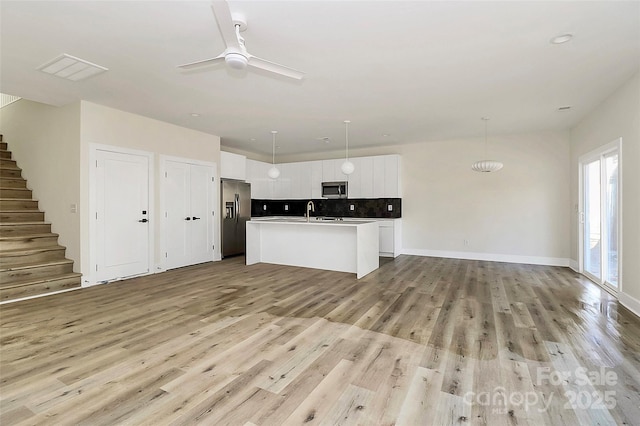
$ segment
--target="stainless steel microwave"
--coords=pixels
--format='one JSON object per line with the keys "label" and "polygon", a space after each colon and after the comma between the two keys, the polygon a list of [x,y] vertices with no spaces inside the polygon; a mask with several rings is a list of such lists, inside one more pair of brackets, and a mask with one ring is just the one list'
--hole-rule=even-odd
{"label": "stainless steel microwave", "polygon": [[348,182],[344,181],[337,182],[322,182],[322,198],[347,198],[348,190]]}

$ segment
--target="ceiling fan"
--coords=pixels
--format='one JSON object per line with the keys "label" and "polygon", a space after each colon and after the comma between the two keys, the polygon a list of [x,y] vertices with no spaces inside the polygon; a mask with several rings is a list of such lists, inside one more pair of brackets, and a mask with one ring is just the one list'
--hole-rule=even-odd
{"label": "ceiling fan", "polygon": [[247,24],[244,16],[237,14],[232,14],[226,1],[220,0],[214,0],[211,5],[214,14],[220,31],[227,48],[217,57],[180,65],[179,68],[186,69],[190,69],[222,62],[225,62],[228,67],[235,69],[244,69],[248,66],[257,68],[288,77],[299,80],[303,78],[304,73],[288,67],[256,57],[247,52],[243,37],[239,34],[247,28]]}

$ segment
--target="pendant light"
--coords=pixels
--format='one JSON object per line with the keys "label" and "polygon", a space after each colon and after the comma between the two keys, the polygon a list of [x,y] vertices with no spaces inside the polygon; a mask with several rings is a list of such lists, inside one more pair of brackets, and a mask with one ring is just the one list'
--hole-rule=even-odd
{"label": "pendant light", "polygon": [[271,130],[272,136],[272,166],[268,171],[268,176],[272,179],[276,179],[279,177],[280,173],[279,169],[275,166],[275,157],[276,137],[277,131],[273,130],[272,132]]}
{"label": "pendant light", "polygon": [[[497,171],[503,168],[503,163],[493,160],[481,160],[473,163],[471,167],[473,171],[482,172],[488,173]],[[488,147],[487,136],[487,122],[490,118],[482,117],[482,119],[485,123],[485,159],[487,156]]]}
{"label": "pendant light", "polygon": [[349,175],[353,173],[355,169],[355,167],[353,163],[349,161],[348,152],[348,126],[350,122],[349,120],[344,120],[345,126],[345,134],[346,148],[345,161],[341,166],[342,173],[346,175]]}

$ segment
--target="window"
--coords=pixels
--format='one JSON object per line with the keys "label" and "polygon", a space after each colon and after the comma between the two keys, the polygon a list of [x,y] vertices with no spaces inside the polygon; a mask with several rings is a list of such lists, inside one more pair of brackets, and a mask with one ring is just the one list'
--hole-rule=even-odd
{"label": "window", "polygon": [[581,209],[580,221],[581,253],[581,271],[590,278],[600,284],[610,289],[617,290],[620,283],[619,275],[621,258],[620,253],[620,206],[621,202],[620,179],[620,163],[621,140],[618,140],[580,158],[581,177],[580,181]]}

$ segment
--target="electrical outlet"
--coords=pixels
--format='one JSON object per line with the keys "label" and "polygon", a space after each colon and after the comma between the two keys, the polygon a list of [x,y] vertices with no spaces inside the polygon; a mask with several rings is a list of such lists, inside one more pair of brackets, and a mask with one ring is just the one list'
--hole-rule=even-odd
{"label": "electrical outlet", "polygon": [[469,240],[465,239],[464,242],[464,246],[469,246]]}
{"label": "electrical outlet", "polygon": [[77,213],[77,203],[76,205],[75,203],[70,205],[70,212],[73,213]]}
{"label": "electrical outlet", "polygon": [[263,211],[266,211],[267,209],[267,205],[265,205],[267,204],[263,205]]}
{"label": "electrical outlet", "polygon": [[392,204],[388,204],[387,207],[387,211],[391,212],[392,210],[393,212],[393,206]]}
{"label": "electrical outlet", "polygon": [[352,203],[349,207],[350,212],[351,211],[354,211],[355,209],[355,207]]}
{"label": "electrical outlet", "polygon": [[288,204],[285,204],[284,207],[284,211],[288,211],[289,209],[289,208]]}

